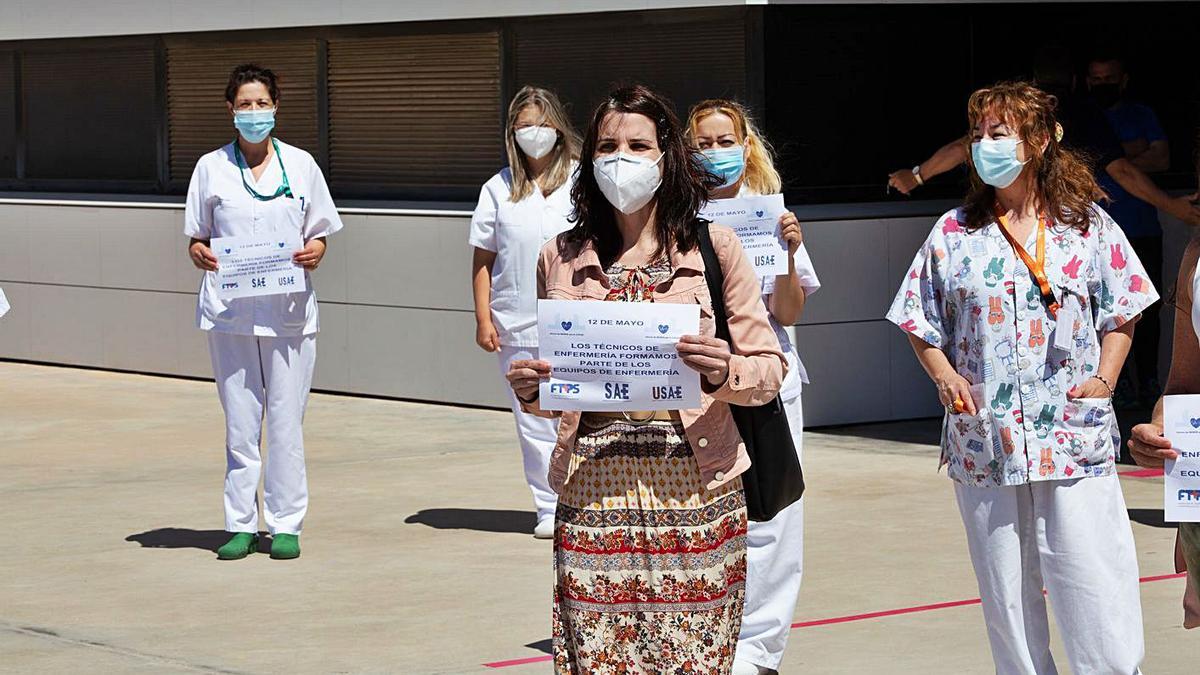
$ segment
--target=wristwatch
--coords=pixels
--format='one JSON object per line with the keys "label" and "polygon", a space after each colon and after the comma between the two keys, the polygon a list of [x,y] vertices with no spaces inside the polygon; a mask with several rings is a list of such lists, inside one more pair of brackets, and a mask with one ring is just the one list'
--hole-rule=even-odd
{"label": "wristwatch", "polygon": [[923,186],[924,181],[920,173],[921,166],[918,164],[911,169],[912,173],[916,181],[918,186]]}

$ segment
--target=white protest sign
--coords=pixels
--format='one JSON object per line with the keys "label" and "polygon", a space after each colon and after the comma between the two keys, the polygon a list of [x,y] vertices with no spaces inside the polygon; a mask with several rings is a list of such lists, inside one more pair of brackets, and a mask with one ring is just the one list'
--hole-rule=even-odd
{"label": "white protest sign", "polygon": [[1174,460],[1167,460],[1164,467],[1164,520],[1171,522],[1200,522],[1200,395],[1168,395],[1163,397],[1164,434],[1180,457]]}
{"label": "white protest sign", "polygon": [[787,211],[781,194],[767,195],[709,201],[701,211],[700,216],[715,223],[728,226],[735,231],[747,256],[759,277],[765,277],[788,274],[788,254],[786,242],[779,234],[778,222],[781,215]]}
{"label": "white protest sign", "polygon": [[229,299],[299,292],[306,291],[306,278],[304,269],[292,262],[293,253],[303,248],[298,231],[268,233],[263,235],[214,238],[210,241],[210,247],[218,259],[217,291],[220,298]]}
{"label": "white protest sign", "polygon": [[699,306],[694,304],[588,301],[540,300],[538,304],[539,347],[541,358],[552,364],[551,378],[540,386],[540,407],[546,410],[633,411],[689,409],[700,407],[700,376],[681,361],[675,347],[681,336],[699,334]]}

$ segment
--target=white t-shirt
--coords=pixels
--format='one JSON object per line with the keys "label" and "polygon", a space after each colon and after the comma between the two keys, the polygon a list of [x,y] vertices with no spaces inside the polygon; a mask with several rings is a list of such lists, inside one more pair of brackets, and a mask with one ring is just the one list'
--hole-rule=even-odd
{"label": "white t-shirt", "polygon": [[469,245],[497,253],[492,271],[490,306],[492,317],[501,345],[513,347],[536,347],[538,343],[537,332],[537,296],[536,267],[540,250],[544,244],[574,225],[568,220],[572,210],[570,192],[575,180],[577,165],[573,164],[569,179],[547,197],[535,184],[531,193],[517,203],[510,200],[512,177],[509,167],[503,169],[484,184],[470,225]]}
{"label": "white t-shirt", "polygon": [[[240,169],[230,143],[201,157],[194,170],[187,195],[184,234],[192,238],[207,240],[217,237],[244,236],[298,229],[304,242],[335,233],[343,227],[320,168],[308,152],[280,141],[278,155],[272,159],[257,182],[248,168]],[[224,300],[217,295],[215,273],[207,272],[201,282],[197,310],[197,324],[200,329],[244,335],[269,336],[296,336],[316,333],[319,327],[316,297],[306,271],[307,290],[303,292]],[[282,183],[281,161],[286,170],[293,197],[282,196],[268,201],[257,200],[245,189],[247,183],[263,196],[273,194]]]}
{"label": "white t-shirt", "polygon": [[[777,336],[789,367],[780,391],[780,398],[785,401],[792,401],[801,394],[803,384],[809,383],[807,372],[786,330],[769,312],[769,299],[774,290],[777,277],[769,276],[762,279],[763,302],[768,308],[768,316],[770,324]],[[820,289],[820,283],[805,245],[802,243],[793,256],[796,270],[801,286],[807,298]],[[738,197],[756,196],[757,195],[743,184],[739,190]]]}

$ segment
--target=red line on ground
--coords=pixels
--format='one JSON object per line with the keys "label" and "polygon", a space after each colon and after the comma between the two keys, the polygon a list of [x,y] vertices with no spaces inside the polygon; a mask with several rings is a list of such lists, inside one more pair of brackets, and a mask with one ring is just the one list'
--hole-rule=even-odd
{"label": "red line on ground", "polygon": [[[914,613],[981,604],[980,598],[944,602],[852,615],[792,623],[791,628],[795,629],[851,622]],[[483,664],[484,667],[497,669],[552,661],[552,657],[547,655],[487,663]],[[1141,577],[1138,582],[1144,583],[1183,578],[1187,573],[1174,573],[1169,574]]]}
{"label": "red line on ground", "polygon": [[552,661],[552,657],[548,655],[489,663],[482,664],[486,667],[496,669],[522,665]]}
{"label": "red line on ground", "polygon": [[1160,468],[1158,469],[1142,469],[1118,473],[1122,477],[1144,478],[1159,477],[1164,475],[1164,470]]}
{"label": "red line on ground", "polygon": [[978,604],[982,601],[977,597],[976,599],[954,601],[881,611],[793,623],[791,628],[802,628],[865,620],[869,619],[950,608]]}

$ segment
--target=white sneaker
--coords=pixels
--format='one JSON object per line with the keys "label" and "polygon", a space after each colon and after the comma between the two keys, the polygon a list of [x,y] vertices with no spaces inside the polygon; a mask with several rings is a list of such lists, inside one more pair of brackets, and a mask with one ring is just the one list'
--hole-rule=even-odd
{"label": "white sneaker", "polygon": [[534,534],[534,539],[553,539],[555,530],[555,521],[554,517],[548,517],[539,521],[535,527]]}

